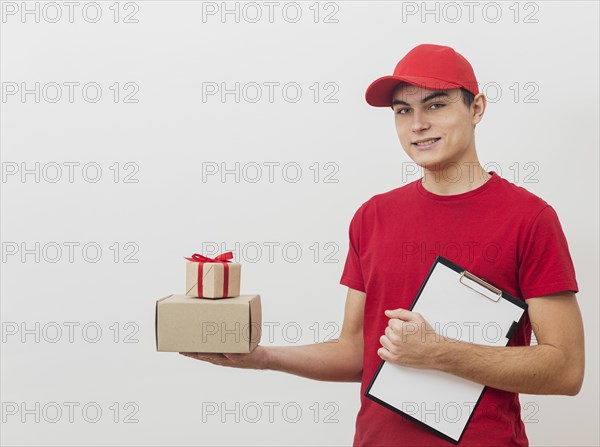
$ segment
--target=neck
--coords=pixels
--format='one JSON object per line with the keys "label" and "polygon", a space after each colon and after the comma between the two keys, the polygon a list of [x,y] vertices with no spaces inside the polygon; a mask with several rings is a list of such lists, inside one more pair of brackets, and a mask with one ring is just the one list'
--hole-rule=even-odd
{"label": "neck", "polygon": [[429,192],[439,195],[454,195],[464,193],[480,187],[488,181],[491,175],[484,170],[478,162],[476,163],[471,163],[461,169],[456,164],[440,169],[432,169],[424,168],[424,174],[421,180],[422,186]]}

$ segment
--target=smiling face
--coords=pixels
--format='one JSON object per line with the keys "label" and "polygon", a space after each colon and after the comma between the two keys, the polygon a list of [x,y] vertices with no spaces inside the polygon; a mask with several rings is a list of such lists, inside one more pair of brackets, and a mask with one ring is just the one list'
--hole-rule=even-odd
{"label": "smiling face", "polygon": [[438,171],[443,170],[455,163],[461,168],[469,169],[468,163],[478,163],[474,141],[474,126],[482,119],[486,101],[482,94],[477,95],[469,108],[464,104],[461,89],[437,90],[429,90],[402,82],[394,91],[392,108],[394,112],[396,129],[401,144],[406,153],[414,162],[428,171]]}

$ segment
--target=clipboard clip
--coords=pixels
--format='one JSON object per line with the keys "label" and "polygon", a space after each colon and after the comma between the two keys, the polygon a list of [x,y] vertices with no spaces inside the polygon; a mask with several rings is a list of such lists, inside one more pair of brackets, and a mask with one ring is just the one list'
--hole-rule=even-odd
{"label": "clipboard clip", "polygon": [[[502,291],[499,289],[484,281],[471,273],[467,271],[462,271],[458,281],[470,288],[481,295],[495,302],[498,302],[502,296]],[[467,284],[462,280],[465,276],[472,281],[487,289],[493,293],[493,295],[487,295]]]}

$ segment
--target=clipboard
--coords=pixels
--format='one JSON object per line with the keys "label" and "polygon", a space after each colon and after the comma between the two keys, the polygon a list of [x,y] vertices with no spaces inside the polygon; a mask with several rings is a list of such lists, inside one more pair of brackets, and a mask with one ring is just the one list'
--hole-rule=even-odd
{"label": "clipboard", "polygon": [[[421,313],[437,333],[453,339],[490,346],[506,346],[514,334],[528,306],[522,301],[499,289],[442,256],[437,256],[409,310]],[[485,390],[485,386],[448,373],[430,369],[421,369],[402,366],[382,360],[365,393],[366,397],[420,425],[453,444],[458,444]]]}

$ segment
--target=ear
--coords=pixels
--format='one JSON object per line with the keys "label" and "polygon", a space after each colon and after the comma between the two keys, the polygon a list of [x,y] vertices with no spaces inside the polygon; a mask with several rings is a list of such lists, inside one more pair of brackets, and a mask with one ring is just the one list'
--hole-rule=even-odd
{"label": "ear", "polygon": [[485,96],[481,93],[475,96],[472,105],[471,103],[472,122],[475,127],[482,119],[487,105],[487,100]]}

